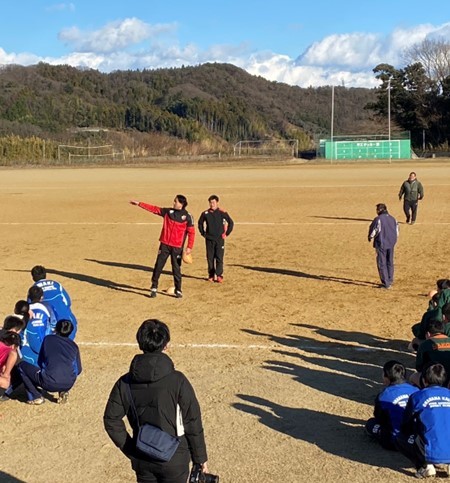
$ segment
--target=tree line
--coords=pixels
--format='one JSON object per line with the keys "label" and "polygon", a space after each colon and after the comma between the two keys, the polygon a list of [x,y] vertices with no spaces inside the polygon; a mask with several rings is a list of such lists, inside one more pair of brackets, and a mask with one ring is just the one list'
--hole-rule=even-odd
{"label": "tree line", "polygon": [[[96,128],[123,133],[115,139],[121,142],[123,149],[135,150],[137,137],[142,149],[152,150],[151,143],[157,139],[158,150],[165,144],[177,140],[177,150],[196,151],[210,149],[216,152],[231,152],[234,144],[242,140],[296,140],[300,150],[314,149],[319,139],[329,137],[331,124],[331,86],[303,88],[266,80],[229,64],[208,64],[192,67],[135,71],[118,71],[106,74],[90,69],[79,69],[65,65],[56,66],[41,63],[28,67],[12,65],[0,68],[0,157],[19,156],[19,139],[28,139],[24,146],[23,155],[36,157],[40,149],[47,156],[57,156],[52,143],[84,143],[87,137],[76,134],[84,128]],[[374,74],[381,84],[375,89],[335,87],[334,135],[387,134],[387,116],[391,116],[393,130],[410,131],[413,147],[422,147],[425,133],[428,149],[448,148],[450,133],[450,47],[443,41],[426,41],[405,52],[406,67],[399,68],[386,64],[375,66]],[[47,139],[47,149],[36,148],[37,139]],[[131,137],[134,148],[129,148]]]}

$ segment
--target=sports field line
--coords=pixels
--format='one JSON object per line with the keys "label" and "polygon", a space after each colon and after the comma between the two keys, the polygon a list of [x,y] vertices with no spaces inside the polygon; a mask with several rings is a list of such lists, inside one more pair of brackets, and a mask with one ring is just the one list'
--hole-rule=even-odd
{"label": "sports field line", "polygon": [[[0,222],[0,226],[129,226],[133,225],[140,226],[161,226],[161,222],[152,223],[152,222],[106,222]],[[247,226],[293,226],[316,225],[356,225],[367,224],[369,221],[336,221],[334,222],[235,222],[234,225]],[[416,225],[450,225],[450,222],[436,222],[428,223],[416,223]]]}
{"label": "sports field line", "polygon": [[[51,226],[84,226],[82,225],[95,226],[99,225],[106,226],[113,225],[120,226],[138,225],[147,226],[161,226],[161,222],[0,222],[0,225],[9,225],[13,226],[30,225],[42,226],[40,225]],[[282,225],[329,225],[342,224],[344,223],[328,222],[235,222],[234,225],[266,225],[270,226],[275,225],[279,226]],[[357,224],[366,223],[368,222],[348,222],[344,224]]]}
{"label": "sports field line", "polygon": [[[189,343],[187,344],[170,344],[170,347],[174,348],[203,349],[224,349],[243,350],[254,349],[271,350],[278,349],[281,347],[285,348],[287,345],[282,343],[278,344],[265,345],[255,344],[233,344],[207,343],[203,344],[199,343]],[[100,347],[104,348],[113,347],[133,347],[138,349],[137,343],[133,342],[108,342],[104,341],[98,342],[77,342],[77,345],[84,347]],[[355,345],[347,345],[343,346],[338,346],[331,348],[334,350],[353,350],[362,352],[381,351],[387,351],[402,354],[405,352],[394,349],[378,347],[373,347],[365,345],[353,346]],[[289,346],[290,349],[309,350],[328,352],[330,350],[330,346],[316,346],[295,344],[295,346]],[[333,344],[330,340],[327,344]]]}

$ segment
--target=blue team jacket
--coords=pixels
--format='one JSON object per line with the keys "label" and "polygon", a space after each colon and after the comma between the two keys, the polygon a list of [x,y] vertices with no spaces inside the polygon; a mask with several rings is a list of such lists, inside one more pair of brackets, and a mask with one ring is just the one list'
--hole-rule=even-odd
{"label": "blue team jacket", "polygon": [[376,399],[374,413],[375,418],[381,426],[381,431],[389,435],[392,442],[400,431],[401,424],[403,419],[404,411],[407,405],[410,395],[418,391],[418,388],[406,382],[396,384],[392,384],[379,393]]}
{"label": "blue team jacket", "polygon": [[43,302],[50,305],[54,313],[56,321],[61,320],[69,320],[74,324],[74,329],[70,337],[73,341],[77,330],[77,320],[71,309],[71,300],[69,295],[60,283],[52,280],[43,279],[36,282],[34,285],[41,287],[44,295]]}
{"label": "blue team jacket", "polygon": [[412,434],[418,436],[423,447],[426,463],[443,464],[450,464],[450,446],[449,442],[450,428],[450,390],[440,386],[430,386],[411,395],[405,410],[402,426],[402,433],[407,435]]}
{"label": "blue team jacket", "polygon": [[51,313],[45,305],[41,303],[35,303],[30,305],[34,317],[29,320],[25,329],[21,334],[22,343],[21,350],[23,360],[37,366],[38,356],[44,339],[51,331]]}
{"label": "blue team jacket", "polygon": [[55,334],[46,336],[43,342],[39,355],[38,364],[41,369],[40,377],[44,388],[49,391],[68,391],[74,384],[77,377],[82,371],[79,349],[76,343],[66,337]]}

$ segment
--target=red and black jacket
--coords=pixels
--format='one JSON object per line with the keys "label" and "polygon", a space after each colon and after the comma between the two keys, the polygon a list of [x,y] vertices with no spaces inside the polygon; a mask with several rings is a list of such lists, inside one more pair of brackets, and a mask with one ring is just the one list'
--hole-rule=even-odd
{"label": "red and black jacket", "polygon": [[163,217],[163,225],[159,240],[162,243],[169,246],[179,248],[183,247],[186,236],[187,238],[187,248],[193,249],[195,234],[194,223],[192,215],[184,209],[178,210],[171,208],[163,208],[145,203],[139,202],[138,206],[150,212]]}

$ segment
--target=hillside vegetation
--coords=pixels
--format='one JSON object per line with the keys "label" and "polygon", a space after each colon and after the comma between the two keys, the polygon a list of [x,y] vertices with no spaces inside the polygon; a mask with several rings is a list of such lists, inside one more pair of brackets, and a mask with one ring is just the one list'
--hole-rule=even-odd
{"label": "hillside vegetation", "polygon": [[[80,145],[110,143],[126,157],[215,153],[232,154],[234,145],[240,140],[296,140],[299,151],[314,149],[319,138],[329,136],[331,125],[331,87],[302,88],[265,80],[229,64],[206,64],[194,67],[137,71],[120,71],[104,74],[94,70],[83,70],[68,66],[54,66],[41,63],[31,67],[7,66],[0,68],[0,158],[9,159],[55,159],[61,155],[58,144],[76,144]],[[335,87],[334,135],[385,133],[387,128],[386,122],[374,119],[374,115],[363,107],[376,101],[376,90],[346,87]]]}

